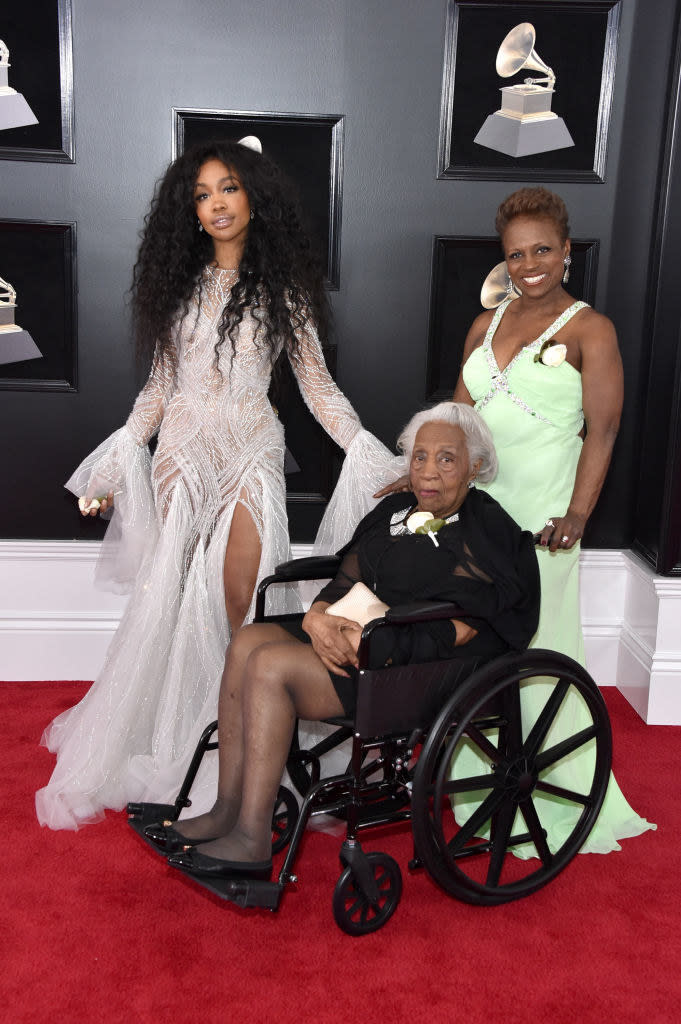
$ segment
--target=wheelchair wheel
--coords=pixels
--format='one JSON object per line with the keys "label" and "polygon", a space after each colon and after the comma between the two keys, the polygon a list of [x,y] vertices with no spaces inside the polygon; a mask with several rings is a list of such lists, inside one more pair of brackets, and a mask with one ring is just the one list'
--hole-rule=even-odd
{"label": "wheelchair wheel", "polygon": [[343,931],[350,935],[356,936],[370,933],[382,927],[393,914],[400,900],[402,889],[402,878],[399,866],[393,858],[386,854],[378,852],[370,852],[366,856],[378,890],[378,899],[373,902],[361,888],[350,866],[344,869],[334,889],[332,905],[335,921]]}
{"label": "wheelchair wheel", "polygon": [[298,817],[298,804],[294,795],[288,788],[281,786],[278,791],[272,822],[272,854],[277,853],[286,847],[293,833]]}
{"label": "wheelchair wheel", "polygon": [[428,734],[415,773],[412,806],[412,822],[417,855],[434,879],[450,894],[472,904],[495,905],[528,895],[552,880],[575,856],[587,838],[598,816],[609,780],[612,746],[610,724],[601,693],[587,672],[570,658],[550,652],[537,650],[498,659],[474,674],[448,702]]}

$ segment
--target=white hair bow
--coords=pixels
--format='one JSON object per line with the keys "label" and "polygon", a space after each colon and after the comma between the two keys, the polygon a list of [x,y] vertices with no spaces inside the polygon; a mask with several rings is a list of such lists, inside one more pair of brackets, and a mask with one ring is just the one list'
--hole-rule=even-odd
{"label": "white hair bow", "polygon": [[262,145],[259,139],[253,135],[249,135],[238,140],[238,144],[250,149],[255,152],[262,154]]}

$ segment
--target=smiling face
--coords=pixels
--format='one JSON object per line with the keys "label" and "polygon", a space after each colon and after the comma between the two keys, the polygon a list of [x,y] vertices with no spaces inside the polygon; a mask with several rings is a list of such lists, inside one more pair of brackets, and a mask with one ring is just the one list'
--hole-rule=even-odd
{"label": "smiling face", "polygon": [[217,159],[212,159],[207,161],[200,167],[194,189],[194,200],[197,216],[204,230],[213,238],[219,263],[221,249],[238,263],[249,230],[251,209],[247,194],[236,172]]}
{"label": "smiling face", "polygon": [[461,428],[442,421],[432,421],[423,425],[417,432],[411,457],[409,474],[411,488],[417,496],[419,510],[430,512],[436,517],[445,518],[455,512],[461,505],[467,493],[469,480],[474,478],[480,465],[470,466],[465,434]]}
{"label": "smiling face", "polygon": [[561,287],[564,270],[564,260],[570,251],[570,240],[562,240],[555,224],[550,218],[542,217],[518,216],[511,220],[504,231],[501,239],[509,274],[514,285],[525,295],[532,298],[543,297],[553,290]]}

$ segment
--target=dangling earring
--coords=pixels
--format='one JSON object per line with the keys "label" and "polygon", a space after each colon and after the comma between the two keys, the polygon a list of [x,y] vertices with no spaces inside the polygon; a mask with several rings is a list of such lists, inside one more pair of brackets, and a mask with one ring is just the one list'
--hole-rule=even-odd
{"label": "dangling earring", "polygon": [[200,220],[197,219],[198,229],[201,233],[204,230]]}
{"label": "dangling earring", "polygon": [[254,220],[255,214],[255,212],[253,208],[251,208],[250,215],[250,219],[251,221]]}
{"label": "dangling earring", "polygon": [[514,284],[507,269],[506,272],[506,292],[505,299],[509,299],[522,294],[521,290],[518,286]]}
{"label": "dangling earring", "polygon": [[474,477],[470,479],[469,480],[467,484],[467,485],[469,489],[474,487],[475,485],[475,477]]}
{"label": "dangling earring", "polygon": [[570,273],[569,268],[571,264],[571,257],[569,254],[564,257],[564,273],[562,279],[562,284],[567,284],[569,280]]}

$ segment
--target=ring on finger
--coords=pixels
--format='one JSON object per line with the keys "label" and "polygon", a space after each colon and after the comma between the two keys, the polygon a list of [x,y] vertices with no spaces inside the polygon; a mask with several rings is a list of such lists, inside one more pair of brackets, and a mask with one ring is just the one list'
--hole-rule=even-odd
{"label": "ring on finger", "polygon": [[550,519],[546,521],[545,526],[547,526],[553,528],[555,527],[555,522],[551,519]]}
{"label": "ring on finger", "polygon": [[563,535],[561,539],[562,543],[567,543],[569,539],[569,536],[567,535]]}

